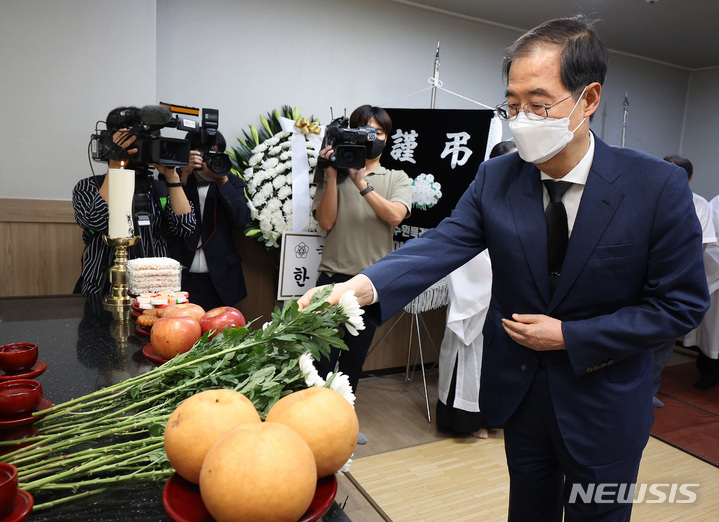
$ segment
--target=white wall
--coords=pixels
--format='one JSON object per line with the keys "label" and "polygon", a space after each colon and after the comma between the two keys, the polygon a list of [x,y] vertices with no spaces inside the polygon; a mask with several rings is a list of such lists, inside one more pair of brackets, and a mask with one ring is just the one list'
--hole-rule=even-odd
{"label": "white wall", "polygon": [[709,200],[719,194],[719,161],[717,157],[718,145],[717,134],[718,132],[716,98],[719,91],[719,68],[711,70],[692,72],[686,112],[687,124],[682,143],[681,154],[691,160],[694,168],[694,174],[691,184],[692,190]]}
{"label": "white wall", "polygon": [[[118,105],[155,103],[155,17],[156,9],[154,0],[125,0],[121,3],[107,0],[1,0],[0,10],[0,105],[2,112],[0,131],[0,198],[70,200],[72,187],[78,180],[91,174],[87,157],[87,146],[97,120],[103,120],[110,110]],[[95,168],[104,173],[106,166],[95,162]]]}
{"label": "white wall", "polygon": [[625,146],[639,150],[661,157],[678,152],[681,139],[685,100],[689,76],[688,72],[673,67],[635,59],[616,53],[610,53],[607,78],[603,90],[601,104],[592,126],[599,136],[612,145],[621,145],[624,110],[624,99],[627,94],[628,105]]}
{"label": "white wall", "polygon": [[[491,106],[502,101],[504,87],[499,70],[503,53],[520,32],[435,13],[384,0],[202,0],[127,0],[121,3],[109,0],[3,0],[0,4],[0,93],[4,117],[0,130],[0,198],[70,199],[73,184],[90,173],[86,147],[94,127],[114,106],[163,102],[220,109],[220,128],[231,143],[252,123],[259,125],[259,116],[286,104],[300,107],[306,116],[315,115],[323,124],[330,121],[330,106],[338,114],[364,103],[398,107],[429,107],[430,90],[406,97],[429,87],[437,41],[441,42],[440,76],[447,89]],[[709,92],[719,87],[719,74],[696,74],[612,52],[601,107],[591,127],[610,144],[620,144],[624,93],[629,92],[629,113],[626,145],[659,156],[678,152],[689,156],[697,167],[696,191],[708,197],[719,192],[719,182],[703,173],[713,167]],[[437,108],[472,108],[476,105],[439,90]],[[102,164],[94,163],[96,171],[105,171]]]}
{"label": "white wall", "polygon": [[[158,97],[183,105],[220,108],[221,129],[226,136],[237,136],[252,123],[259,124],[258,116],[286,104],[300,107],[306,116],[315,115],[323,123],[330,122],[330,106],[336,116],[365,103],[398,107],[429,107],[430,91],[406,98],[409,94],[429,88],[428,78],[432,75],[437,41],[441,42],[440,75],[446,88],[491,106],[501,102],[503,90],[499,68],[503,50],[519,34],[446,16],[436,15],[383,0],[266,0],[259,2],[248,0],[213,0],[207,3],[188,0],[158,0]],[[478,108],[475,104],[439,91],[436,102],[437,108]]]}

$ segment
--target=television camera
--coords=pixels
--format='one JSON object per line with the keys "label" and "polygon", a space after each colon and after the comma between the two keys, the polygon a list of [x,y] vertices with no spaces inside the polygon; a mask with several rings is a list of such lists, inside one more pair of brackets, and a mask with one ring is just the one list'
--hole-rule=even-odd
{"label": "television camera", "polygon": [[[146,169],[149,164],[157,164],[169,167],[181,167],[189,164],[190,148],[190,141],[185,139],[171,138],[160,136],[159,131],[163,128],[175,128],[182,131],[199,133],[203,159],[211,171],[219,175],[227,175],[232,167],[229,155],[214,150],[219,118],[219,109],[202,109],[202,117],[199,121],[200,109],[196,108],[167,104],[160,101],[160,105],[149,105],[141,108],[133,107],[119,107],[110,112],[105,123],[107,130],[96,131],[91,135],[90,152],[92,159],[99,162],[107,162],[111,160],[126,161],[129,168]],[[130,148],[138,151],[130,156],[124,148],[113,142],[113,135],[121,129],[125,129],[137,138]]]}
{"label": "television camera", "polygon": [[333,154],[329,158],[330,165],[340,169],[345,169],[349,168],[360,169],[364,167],[366,158],[367,148],[376,138],[376,130],[370,126],[360,126],[355,129],[349,127],[349,120],[345,115],[334,120],[326,126],[325,133],[325,141],[322,147],[331,146],[333,150]]}

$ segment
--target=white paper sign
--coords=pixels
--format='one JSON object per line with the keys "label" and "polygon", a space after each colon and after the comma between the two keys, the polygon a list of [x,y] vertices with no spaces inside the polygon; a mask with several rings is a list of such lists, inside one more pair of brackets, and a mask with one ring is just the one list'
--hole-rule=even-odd
{"label": "white paper sign", "polygon": [[321,260],[324,238],[313,232],[299,232],[283,231],[280,255],[280,267],[277,300],[287,300],[300,297],[308,290],[316,286],[317,270]]}

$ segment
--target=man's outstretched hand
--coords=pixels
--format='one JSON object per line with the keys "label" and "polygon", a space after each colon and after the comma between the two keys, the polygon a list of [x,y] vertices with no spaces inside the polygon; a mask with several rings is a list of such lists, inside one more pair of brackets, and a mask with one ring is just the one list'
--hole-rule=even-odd
{"label": "man's outstretched hand", "polygon": [[[341,297],[349,290],[354,290],[360,306],[365,306],[372,303],[373,297],[373,293],[372,286],[368,277],[362,274],[357,275],[345,282],[335,284],[333,289],[330,295],[327,299],[330,305],[334,305],[338,304]],[[316,287],[307,291],[298,301],[300,311],[309,304],[313,296],[321,287]]]}

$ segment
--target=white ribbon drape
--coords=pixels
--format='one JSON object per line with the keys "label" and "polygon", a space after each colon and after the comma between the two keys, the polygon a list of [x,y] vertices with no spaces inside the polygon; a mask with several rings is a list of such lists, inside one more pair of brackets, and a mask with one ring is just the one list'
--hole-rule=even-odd
{"label": "white ribbon drape", "polygon": [[292,133],[291,139],[292,163],[292,196],[293,208],[292,231],[307,231],[309,227],[310,210],[309,175],[310,169],[306,141],[310,142],[319,153],[324,133],[324,126],[320,127],[321,131],[319,135],[312,133],[304,134],[300,128],[296,126],[296,122],[280,116],[279,121],[283,131]]}

